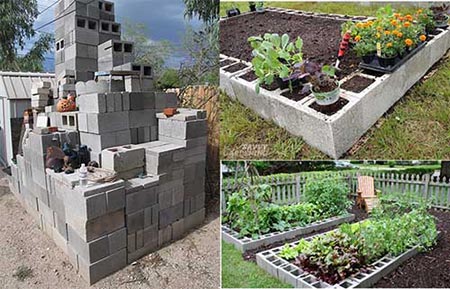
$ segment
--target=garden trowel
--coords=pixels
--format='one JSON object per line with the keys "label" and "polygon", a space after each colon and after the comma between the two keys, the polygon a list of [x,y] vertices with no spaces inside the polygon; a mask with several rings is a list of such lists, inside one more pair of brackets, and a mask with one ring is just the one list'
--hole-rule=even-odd
{"label": "garden trowel", "polygon": [[337,60],[335,66],[336,69],[339,70],[339,65],[341,60],[344,56],[349,46],[349,42],[351,37],[351,32],[349,29],[344,35],[342,40],[340,43],[340,45]]}

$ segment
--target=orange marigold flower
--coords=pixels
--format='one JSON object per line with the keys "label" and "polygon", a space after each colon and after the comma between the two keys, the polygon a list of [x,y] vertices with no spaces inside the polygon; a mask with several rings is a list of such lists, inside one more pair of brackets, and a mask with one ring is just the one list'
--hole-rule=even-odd
{"label": "orange marigold flower", "polygon": [[397,24],[397,21],[395,20],[391,20],[391,24],[394,26],[398,25]]}
{"label": "orange marigold flower", "polygon": [[401,21],[404,21],[405,19],[405,17],[399,17],[397,18]]}
{"label": "orange marigold flower", "polygon": [[413,41],[412,40],[408,38],[408,39],[405,40],[405,44],[408,46],[412,46],[413,45]]}
{"label": "orange marigold flower", "polygon": [[386,35],[390,35],[391,33],[391,31],[387,30],[383,33]]}
{"label": "orange marigold flower", "polygon": [[393,13],[394,17],[398,18],[399,17],[402,15],[399,13],[394,13],[394,15]]}
{"label": "orange marigold flower", "polygon": [[426,36],[422,34],[422,36],[421,34],[419,38],[422,42],[426,40]]}
{"label": "orange marigold flower", "polygon": [[360,22],[359,21],[356,25],[357,28],[363,28],[364,24]]}
{"label": "orange marigold flower", "polygon": [[409,14],[404,17],[409,21],[413,21],[413,17]]}
{"label": "orange marigold flower", "polygon": [[403,25],[406,29],[408,27],[412,24],[410,22],[406,21]]}
{"label": "orange marigold flower", "polygon": [[386,44],[386,47],[389,48],[393,46],[394,45],[390,42]]}
{"label": "orange marigold flower", "polygon": [[423,12],[423,10],[422,9],[418,9],[417,12],[419,14]]}
{"label": "orange marigold flower", "polygon": [[357,42],[361,40],[361,36],[359,35],[358,35],[353,39]]}
{"label": "orange marigold flower", "polygon": [[401,38],[402,36],[403,38],[403,33],[399,32],[398,34],[397,32],[397,37]]}
{"label": "orange marigold flower", "polygon": [[384,29],[380,26],[378,26],[377,29],[377,31],[382,31]]}
{"label": "orange marigold flower", "polygon": [[375,23],[372,21],[368,21],[367,24],[368,22],[368,26],[371,26]]}

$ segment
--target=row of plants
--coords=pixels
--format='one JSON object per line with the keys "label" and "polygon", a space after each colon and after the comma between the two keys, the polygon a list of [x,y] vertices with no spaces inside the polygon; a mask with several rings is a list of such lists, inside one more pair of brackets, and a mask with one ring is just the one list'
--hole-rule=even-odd
{"label": "row of plants", "polygon": [[[263,13],[265,12],[264,3],[263,1],[250,1],[249,3],[248,1],[249,11],[252,12]],[[241,12],[234,4],[232,8],[227,10],[226,13],[227,13],[227,17],[232,17],[237,16],[241,14]]]}
{"label": "row of plants", "polygon": [[286,230],[293,227],[304,226],[319,220],[341,215],[346,214],[352,203],[348,197],[349,191],[346,183],[341,180],[333,178],[325,178],[309,182],[305,185],[303,199],[301,203],[289,205],[279,205],[272,202],[272,190],[270,185],[263,185],[247,186],[238,191],[231,194],[227,199],[227,206],[222,218],[222,222],[235,231],[242,237],[246,236],[256,239],[261,235],[271,232],[277,232]]}
{"label": "row of plants", "polygon": [[302,51],[303,45],[303,40],[299,37],[293,41],[290,40],[289,35],[285,34],[281,35],[267,33],[263,36],[253,36],[248,39],[252,48],[253,59],[252,60],[253,70],[258,78],[255,90],[258,94],[260,90],[260,86],[265,85],[269,86],[276,81],[281,89],[289,88],[292,93],[294,87],[301,85],[303,87],[300,93],[303,94],[311,92],[319,105],[331,105],[339,99],[340,87],[335,74],[336,70],[334,66],[320,64],[304,59]]}
{"label": "row of plants", "polygon": [[[414,15],[408,14],[404,15],[400,13],[395,12],[390,5],[379,9],[376,16],[376,19],[372,20],[357,22],[349,21],[343,24],[342,29],[342,35],[350,34],[350,46],[363,61],[364,63],[371,64],[377,63],[382,67],[393,66],[408,54],[414,51],[415,48],[427,40],[429,34],[433,32],[436,26],[447,25],[448,17],[444,11],[448,11],[448,6],[443,4],[440,6],[434,6],[433,9],[418,9]],[[445,17],[444,21],[440,18]]]}
{"label": "row of plants", "polygon": [[437,237],[435,218],[427,212],[428,205],[416,197],[409,195],[403,196],[392,194],[387,196],[381,196],[380,205],[374,209],[372,216],[368,219],[358,223],[341,225],[337,230],[318,236],[309,241],[302,239],[297,246],[291,247],[286,244],[279,255],[283,258],[292,262],[304,270],[330,284],[335,284],[359,272],[365,272],[370,268],[370,264],[387,255],[398,256],[416,245],[420,251],[427,250],[435,244]]}

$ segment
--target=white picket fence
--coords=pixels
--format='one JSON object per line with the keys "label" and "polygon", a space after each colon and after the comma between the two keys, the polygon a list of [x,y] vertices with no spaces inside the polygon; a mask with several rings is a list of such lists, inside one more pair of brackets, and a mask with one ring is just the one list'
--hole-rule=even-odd
{"label": "white picket fence", "polygon": [[[302,199],[302,192],[306,183],[315,179],[322,178],[336,178],[341,179],[347,182],[350,189],[350,195],[356,195],[357,187],[357,177],[360,175],[366,175],[374,177],[375,188],[383,193],[412,193],[425,199],[430,201],[433,207],[445,209],[450,209],[450,184],[444,178],[441,182],[437,178],[432,179],[428,174],[421,176],[413,174],[377,173],[378,172],[347,172],[337,172],[310,174],[295,174],[257,177],[254,181],[254,185],[265,184],[272,186],[272,202],[279,204],[291,204],[300,202]],[[222,201],[222,210],[225,210],[226,204],[227,196],[235,191],[240,189],[243,185],[249,185],[248,179],[237,179],[229,178],[222,181],[221,199]]]}

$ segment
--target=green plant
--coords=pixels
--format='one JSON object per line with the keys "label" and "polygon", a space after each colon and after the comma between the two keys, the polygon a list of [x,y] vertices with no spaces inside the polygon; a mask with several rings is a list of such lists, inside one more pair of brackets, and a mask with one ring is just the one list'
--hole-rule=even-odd
{"label": "green plant", "polygon": [[[285,81],[306,80],[310,83],[315,92],[328,92],[333,90],[337,88],[335,76],[336,68],[328,65],[321,65],[317,63],[307,60],[300,63],[295,64],[293,72],[287,77],[282,79]],[[306,84],[303,88],[302,93],[308,92],[312,88]]]}
{"label": "green plant", "polygon": [[17,278],[18,280],[23,282],[26,278],[29,278],[33,276],[33,271],[30,267],[22,265],[18,267],[13,275],[13,277]]}
{"label": "green plant", "polygon": [[387,164],[390,168],[394,168],[397,163],[395,163],[397,162],[393,160],[389,160],[387,163]]}
{"label": "green plant", "polygon": [[264,2],[262,1],[258,1],[256,5],[257,8],[263,8],[264,6]]}
{"label": "green plant", "polygon": [[296,63],[300,63],[303,58],[302,50],[303,42],[299,36],[295,42],[290,42],[287,33],[280,36],[277,34],[270,34],[266,33],[263,37],[259,36],[253,36],[248,39],[253,49],[253,57],[252,61],[253,69],[258,79],[256,86],[256,90],[258,94],[261,84],[270,85],[274,82],[275,78],[284,78],[289,76],[291,72],[291,68]]}
{"label": "green plant", "polygon": [[322,178],[324,179],[312,180],[305,184],[304,193],[304,200],[309,203],[317,205],[317,206],[321,213],[329,217],[343,214],[350,208],[352,201],[348,197],[349,193],[349,189],[347,185],[343,180],[336,178]]}

